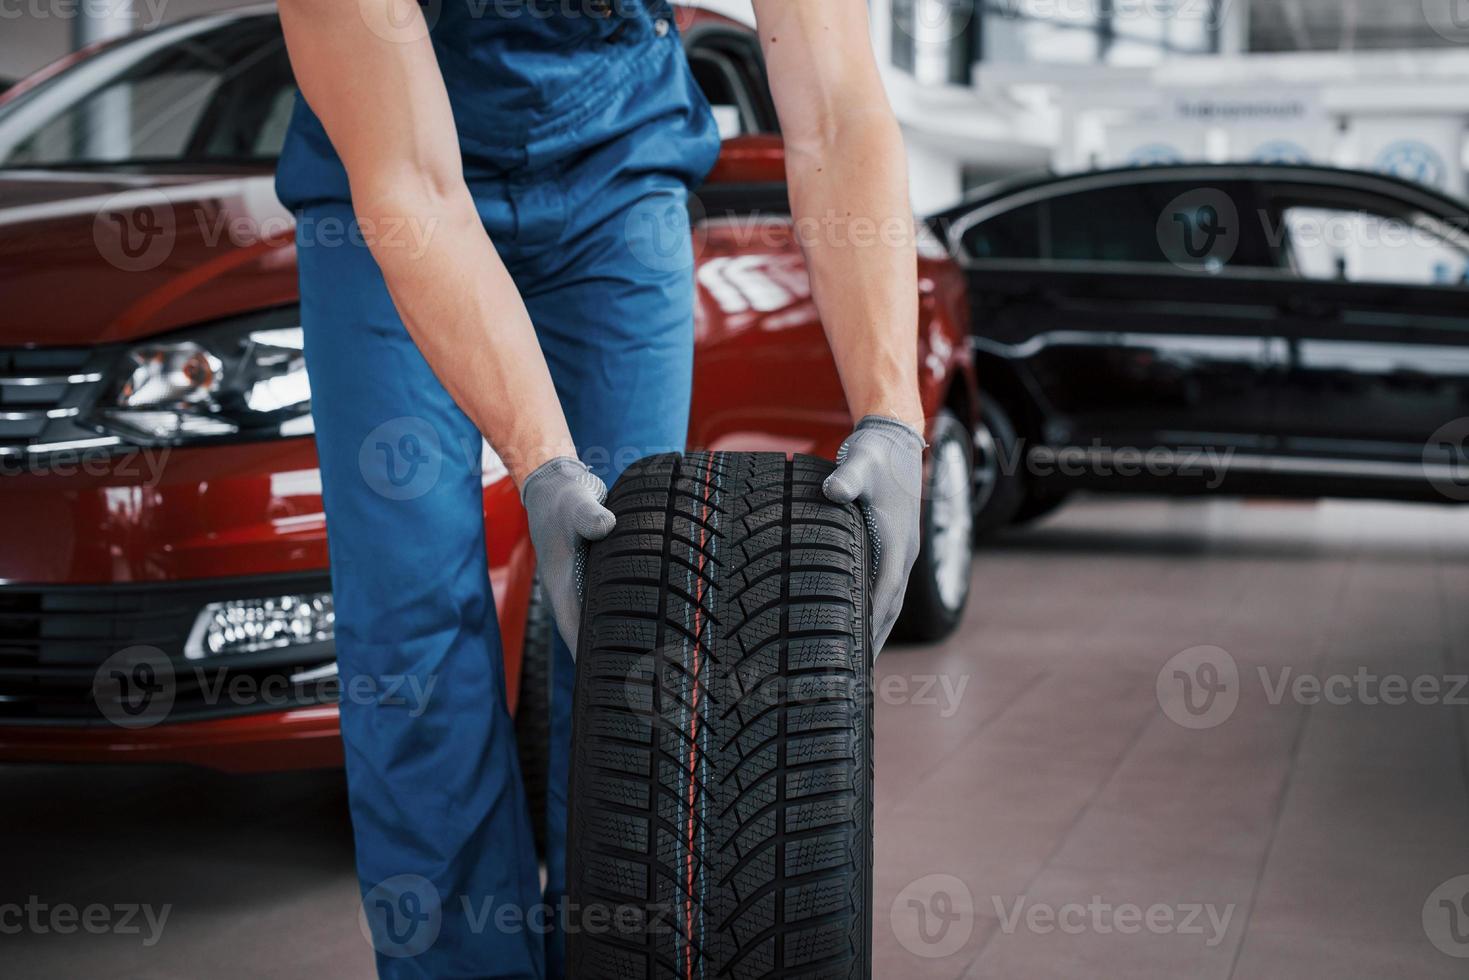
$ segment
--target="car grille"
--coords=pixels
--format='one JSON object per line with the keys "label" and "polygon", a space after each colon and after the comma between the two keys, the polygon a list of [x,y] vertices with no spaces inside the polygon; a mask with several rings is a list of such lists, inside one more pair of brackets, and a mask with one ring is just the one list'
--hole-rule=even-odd
{"label": "car grille", "polygon": [[95,399],[109,355],[100,349],[55,348],[51,349],[0,349],[0,455],[15,455],[25,453],[35,446],[97,438],[97,432],[81,425],[80,421]]}
{"label": "car grille", "polygon": [[[174,699],[167,721],[191,720],[316,703],[336,694],[320,683],[294,685],[283,681],[334,662],[334,649],[331,641],[202,661],[186,661],[182,652],[198,613],[212,601],[330,590],[328,576],[316,575],[151,585],[0,587],[0,723],[106,723],[93,686],[100,667],[115,653],[136,646],[154,647],[173,660]],[[220,695],[232,683],[235,691],[270,690],[268,701]]]}

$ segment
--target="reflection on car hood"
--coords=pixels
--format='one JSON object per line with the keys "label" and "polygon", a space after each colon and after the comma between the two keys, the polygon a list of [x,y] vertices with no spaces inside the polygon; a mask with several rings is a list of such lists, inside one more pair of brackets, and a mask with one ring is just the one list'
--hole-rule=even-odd
{"label": "reflection on car hood", "polygon": [[152,174],[62,170],[0,171],[0,346],[69,346],[133,339],[242,312],[294,302],[297,292],[291,215],[277,201],[270,176],[257,170],[209,174]]}

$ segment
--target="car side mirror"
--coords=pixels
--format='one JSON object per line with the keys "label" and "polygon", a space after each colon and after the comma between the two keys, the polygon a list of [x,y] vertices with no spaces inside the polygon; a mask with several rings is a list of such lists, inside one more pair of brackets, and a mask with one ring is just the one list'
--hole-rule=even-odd
{"label": "car side mirror", "polygon": [[723,142],[719,159],[707,179],[706,184],[784,184],[786,180],[784,143],[780,136],[765,134],[735,136]]}

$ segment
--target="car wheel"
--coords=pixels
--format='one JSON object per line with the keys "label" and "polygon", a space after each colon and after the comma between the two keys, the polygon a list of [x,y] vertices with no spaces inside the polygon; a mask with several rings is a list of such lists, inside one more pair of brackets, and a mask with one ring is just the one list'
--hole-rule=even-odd
{"label": "car wheel", "polygon": [[537,574],[533,582],[525,631],[517,707],[514,722],[522,780],[528,801],[537,854],[544,858],[547,835],[546,798],[549,778],[550,665],[556,628],[551,608]]}
{"label": "car wheel", "polygon": [[981,395],[979,416],[974,433],[974,533],[977,540],[988,537],[1012,523],[1025,501],[1025,490],[1020,456],[1021,446],[1014,425],[1005,409],[993,399]]}
{"label": "car wheel", "polygon": [[959,624],[969,596],[974,543],[974,493],[972,438],[957,418],[945,410],[935,420],[930,432],[931,444],[926,465],[920,551],[908,583],[903,609],[892,633],[894,640],[917,642],[935,642],[949,635]]}
{"label": "car wheel", "polygon": [[617,528],[589,551],[574,705],[569,873],[568,975],[576,977],[870,977],[872,921],[872,704],[868,640],[871,621],[867,535],[859,511],[826,500],[821,483],[835,468],[829,461],[780,454],[696,453],[655,457],[630,467],[607,497]]}

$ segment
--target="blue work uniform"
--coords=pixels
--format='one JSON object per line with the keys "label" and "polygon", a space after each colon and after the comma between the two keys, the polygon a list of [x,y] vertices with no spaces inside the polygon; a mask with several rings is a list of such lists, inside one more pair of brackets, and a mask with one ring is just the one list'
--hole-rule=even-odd
{"label": "blue work uniform", "polygon": [[[546,893],[543,899],[505,689],[501,641],[488,578],[482,503],[481,436],[436,378],[404,328],[367,245],[375,235],[394,247],[419,248],[432,227],[361,228],[353,217],[346,174],[317,117],[298,100],[276,179],[279,196],[296,214],[302,315],[329,538],[342,692],[341,720],[365,925],[376,949],[380,976],[395,978],[560,977],[563,939],[552,927],[565,885],[565,834],[572,661],[563,641],[554,649]],[[525,299],[582,458],[610,484],[633,458],[683,447],[687,431],[692,366],[694,282],[686,197],[718,157],[718,129],[683,55],[673,10],[664,0],[431,0],[424,8],[456,122],[466,178],[485,228]]]}

